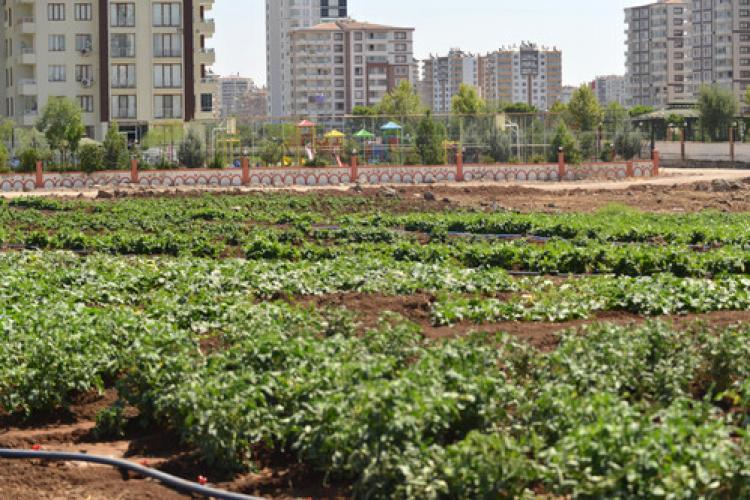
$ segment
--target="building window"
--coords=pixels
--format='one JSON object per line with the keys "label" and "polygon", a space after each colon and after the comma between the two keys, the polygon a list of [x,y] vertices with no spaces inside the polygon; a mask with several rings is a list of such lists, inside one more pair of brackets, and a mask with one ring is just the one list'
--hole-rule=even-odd
{"label": "building window", "polygon": [[136,96],[131,95],[112,96],[112,107],[111,112],[113,118],[136,118]]}
{"label": "building window", "polygon": [[182,87],[182,64],[156,64],[154,67],[154,88],[178,88]]}
{"label": "building window", "polygon": [[136,84],[136,66],[133,64],[114,64],[111,68],[111,86],[114,88],[135,88]]}
{"label": "building window", "polygon": [[153,38],[154,42],[154,57],[182,57],[182,36],[175,34],[155,34]]}
{"label": "building window", "polygon": [[78,101],[79,105],[83,112],[88,113],[94,113],[94,97],[90,95],[84,96],[78,96]]}
{"label": "building window", "polygon": [[209,93],[204,93],[200,95],[201,107],[201,112],[213,112],[213,95]]}
{"label": "building window", "polygon": [[158,27],[181,27],[181,4],[171,2],[173,3],[155,3],[153,6],[153,26]]}
{"label": "building window", "polygon": [[54,52],[58,52],[65,51],[65,35],[49,35],[48,40],[49,51]]}
{"label": "building window", "polygon": [[48,6],[48,21],[65,21],[65,4],[61,3],[49,3]]}
{"label": "building window", "polygon": [[111,38],[111,56],[117,58],[129,57],[127,58],[135,57],[135,34],[113,34]]}
{"label": "building window", "polygon": [[114,3],[110,5],[110,22],[112,27],[135,27],[135,3]]}
{"label": "building window", "polygon": [[49,68],[48,80],[51,82],[62,82],[66,81],[66,69],[64,65],[50,65]]}
{"label": "building window", "polygon": [[76,21],[92,21],[92,3],[75,3],[74,6],[74,17]]}
{"label": "building window", "polygon": [[182,118],[182,97],[178,95],[158,95],[154,97],[154,117],[157,119],[165,119]]}
{"label": "building window", "polygon": [[75,78],[77,82],[87,82],[90,84],[93,80],[93,66],[89,65],[75,65]]}
{"label": "building window", "polygon": [[88,54],[93,50],[93,45],[92,36],[89,34],[77,34],[75,39],[76,47],[76,51],[77,51],[84,55]]}

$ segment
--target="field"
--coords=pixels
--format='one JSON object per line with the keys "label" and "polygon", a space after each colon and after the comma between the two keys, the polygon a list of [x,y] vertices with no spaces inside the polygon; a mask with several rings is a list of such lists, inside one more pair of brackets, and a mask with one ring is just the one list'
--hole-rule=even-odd
{"label": "field", "polygon": [[[331,191],[117,197],[113,199],[16,198],[0,202],[0,447],[74,451],[123,457],[193,480],[202,475],[224,489],[275,498],[514,498],[518,497],[653,498],[738,498],[750,496],[750,380],[750,183],[723,182],[692,185],[639,185],[615,191],[585,190],[546,192],[510,187],[444,187]],[[170,499],[183,497],[156,484],[103,468],[0,460],[0,491],[11,498]]]}

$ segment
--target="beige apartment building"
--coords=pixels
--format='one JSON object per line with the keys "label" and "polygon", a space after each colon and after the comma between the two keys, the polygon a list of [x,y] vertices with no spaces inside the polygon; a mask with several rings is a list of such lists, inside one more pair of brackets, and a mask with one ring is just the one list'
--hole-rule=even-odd
{"label": "beige apartment building", "polygon": [[455,47],[446,56],[431,56],[423,61],[423,70],[422,79],[419,86],[422,102],[435,113],[451,113],[452,99],[459,91],[461,85],[465,84],[476,88],[481,94],[482,88],[481,83],[484,77],[484,64],[480,56],[465,52]]}
{"label": "beige apartment building", "polygon": [[5,81],[2,87],[4,114],[22,126],[32,126],[50,98],[62,96],[74,99],[81,106],[88,136],[101,140],[112,120],[134,140],[138,140],[153,126],[214,119],[217,81],[209,70],[215,59],[214,50],[207,47],[207,41],[215,31],[214,21],[206,17],[215,0],[129,1],[94,0],[90,1],[4,0],[3,5],[4,16],[2,27]]}
{"label": "beige apartment building", "polygon": [[628,105],[645,105],[658,107],[689,102],[693,100],[691,77],[689,40],[690,25],[689,4],[687,0],[660,0],[656,3],[625,9],[627,45],[626,64],[626,82],[628,98]]}
{"label": "beige apartment building", "polygon": [[355,106],[371,106],[379,103],[388,92],[405,80],[414,84],[415,62],[413,55],[413,38],[414,28],[403,28],[344,20],[320,24],[306,29],[298,29],[291,32],[291,114],[299,116],[338,116],[350,114]]}
{"label": "beige apartment building", "polygon": [[480,63],[484,66],[482,70],[484,76],[482,86],[483,97],[489,102],[500,103],[526,103],[540,110],[547,110],[562,98],[562,52],[556,48],[543,47],[533,43],[525,42],[517,46],[505,47],[486,55]]}

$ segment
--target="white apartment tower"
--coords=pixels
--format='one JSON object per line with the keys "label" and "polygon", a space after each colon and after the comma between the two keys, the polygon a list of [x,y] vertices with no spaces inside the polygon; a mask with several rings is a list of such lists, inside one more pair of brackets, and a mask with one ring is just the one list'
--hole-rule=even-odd
{"label": "white apartment tower", "polygon": [[485,59],[483,90],[483,96],[488,102],[503,103],[526,103],[540,110],[547,110],[556,102],[560,101],[562,94],[562,52],[555,48],[542,47],[533,43],[525,42],[519,46],[505,47],[488,54]]}
{"label": "white apartment tower", "polygon": [[627,29],[626,80],[629,105],[645,105],[659,107],[692,101],[689,39],[690,21],[688,0],[660,0],[656,3],[625,9]]}
{"label": "white apartment tower", "polygon": [[459,91],[461,85],[466,84],[476,88],[481,94],[481,83],[483,76],[483,68],[482,59],[478,56],[466,53],[458,49],[451,49],[447,56],[433,56],[423,61],[423,77],[421,83],[421,91],[423,103],[429,107],[434,113],[451,113],[452,99]]}
{"label": "white apartment tower", "polygon": [[291,112],[290,62],[291,58],[291,32],[297,29],[308,28],[326,22],[348,18],[347,0],[266,0],[266,36],[267,86],[269,93],[269,116],[278,117],[288,116]]}
{"label": "white apartment tower", "polygon": [[414,84],[415,62],[413,55],[413,28],[392,27],[346,20],[320,24],[311,28],[294,30],[291,34],[291,69],[289,114],[304,116],[339,116],[351,113],[355,106],[371,106],[379,103],[388,92],[404,81]]}
{"label": "white apartment tower", "polygon": [[625,77],[617,75],[609,75],[605,76],[597,76],[591,85],[592,89],[597,97],[600,104],[604,106],[615,103],[625,106],[627,99]]}
{"label": "white apartment tower", "polygon": [[186,122],[213,118],[215,85],[209,69],[215,58],[214,52],[205,45],[215,30],[214,21],[205,17],[215,0],[126,1],[94,0],[89,1],[5,0],[3,24],[5,84],[2,88],[5,115],[21,126],[32,126],[41,110],[51,97],[64,96],[73,99],[81,106],[88,136],[102,140],[110,121],[116,121],[134,140],[143,136],[149,128],[163,123]]}

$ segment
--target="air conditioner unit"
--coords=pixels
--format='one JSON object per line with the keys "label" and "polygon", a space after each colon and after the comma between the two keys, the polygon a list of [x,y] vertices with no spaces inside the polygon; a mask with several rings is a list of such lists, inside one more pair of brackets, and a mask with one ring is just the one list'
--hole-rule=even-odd
{"label": "air conditioner unit", "polygon": [[91,79],[85,78],[81,80],[81,84],[82,86],[87,88],[92,86],[93,83]]}
{"label": "air conditioner unit", "polygon": [[85,56],[90,54],[91,52],[91,48],[89,47],[84,47],[80,49],[80,53]]}

